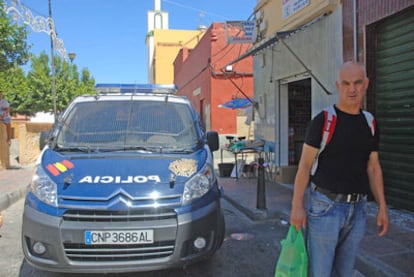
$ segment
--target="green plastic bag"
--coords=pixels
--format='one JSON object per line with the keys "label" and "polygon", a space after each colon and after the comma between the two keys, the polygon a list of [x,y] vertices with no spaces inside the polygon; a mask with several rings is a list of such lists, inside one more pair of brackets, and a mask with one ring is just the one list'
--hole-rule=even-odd
{"label": "green plastic bag", "polygon": [[281,252],[279,258],[277,262],[275,273],[275,277],[285,277],[289,276],[300,277],[306,277],[308,269],[308,259],[304,240],[302,230],[300,230],[297,233],[295,226],[291,225],[288,232],[287,237],[281,241]]}

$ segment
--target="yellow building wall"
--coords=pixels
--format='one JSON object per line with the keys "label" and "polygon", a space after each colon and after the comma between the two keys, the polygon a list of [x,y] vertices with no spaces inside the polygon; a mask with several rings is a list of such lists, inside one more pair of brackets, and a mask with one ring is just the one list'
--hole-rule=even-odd
{"label": "yellow building wall", "polygon": [[153,32],[154,40],[154,59],[153,63],[154,73],[154,84],[172,84],[174,81],[174,70],[173,63],[180,49],[184,47],[191,49],[195,47],[201,39],[205,32],[198,30],[193,31],[189,30],[168,30],[158,29]]}
{"label": "yellow building wall", "polygon": [[261,39],[271,37],[274,33],[282,31],[288,31],[304,25],[309,22],[326,13],[332,12],[340,4],[340,0],[308,0],[308,4],[298,11],[285,18],[283,16],[283,3],[302,2],[297,0],[260,0],[255,8],[256,20],[262,21],[266,27],[262,32],[263,35]]}

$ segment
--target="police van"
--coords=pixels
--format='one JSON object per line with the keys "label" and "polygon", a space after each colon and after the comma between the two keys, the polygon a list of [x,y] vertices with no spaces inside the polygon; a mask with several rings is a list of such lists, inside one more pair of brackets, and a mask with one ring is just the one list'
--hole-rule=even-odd
{"label": "police van", "polygon": [[35,167],[29,190],[25,200],[22,230],[23,251],[26,259],[31,265],[46,271],[81,273],[104,273],[136,271],[149,271],[182,266],[210,257],[221,245],[224,239],[225,223],[220,201],[222,192],[218,185],[213,166],[212,152],[218,149],[218,133],[212,131],[206,132],[198,115],[186,97],[178,96],[171,93],[176,88],[169,86],[135,86],[133,92],[121,93],[104,93],[88,96],[82,96],[75,98],[52,128]]}

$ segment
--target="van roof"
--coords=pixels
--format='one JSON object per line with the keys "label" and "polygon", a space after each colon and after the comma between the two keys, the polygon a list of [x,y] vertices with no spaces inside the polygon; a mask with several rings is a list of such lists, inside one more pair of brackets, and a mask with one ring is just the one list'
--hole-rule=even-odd
{"label": "van roof", "polygon": [[97,93],[157,93],[170,94],[174,94],[178,91],[178,87],[174,84],[97,84],[95,87]]}
{"label": "van roof", "polygon": [[76,97],[73,101],[75,103],[83,102],[104,101],[127,101],[125,100],[132,101],[167,101],[177,103],[181,103],[190,104],[190,102],[186,96],[179,96],[168,94],[139,93],[138,94],[132,93],[121,93],[123,94],[115,93],[108,94],[84,95]]}

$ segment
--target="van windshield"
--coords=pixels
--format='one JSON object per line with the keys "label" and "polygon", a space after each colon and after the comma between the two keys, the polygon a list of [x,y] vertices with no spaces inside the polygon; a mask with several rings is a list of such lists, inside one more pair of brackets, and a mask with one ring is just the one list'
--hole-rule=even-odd
{"label": "van windshield", "polygon": [[197,143],[199,139],[191,109],[186,104],[163,101],[109,101],[81,102],[76,104],[66,116],[62,119],[61,129],[56,139],[58,148],[77,148],[117,150],[126,149],[144,149],[159,148],[175,150],[193,148]]}

